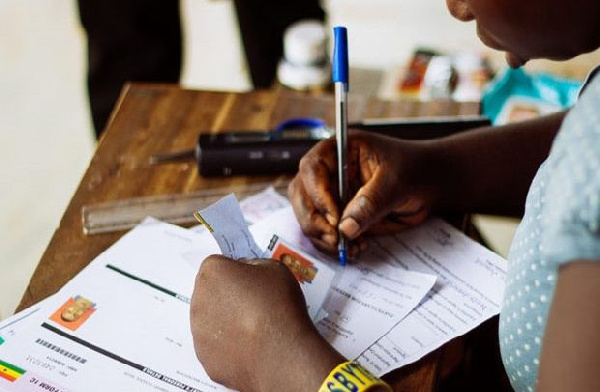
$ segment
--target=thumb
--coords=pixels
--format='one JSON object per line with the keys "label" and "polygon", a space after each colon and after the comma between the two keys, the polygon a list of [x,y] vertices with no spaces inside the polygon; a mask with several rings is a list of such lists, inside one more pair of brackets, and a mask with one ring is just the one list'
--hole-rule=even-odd
{"label": "thumb", "polygon": [[391,209],[392,203],[391,191],[395,188],[395,185],[389,184],[384,184],[380,175],[376,175],[362,187],[347,205],[342,215],[339,226],[339,230],[343,236],[350,240],[354,239],[367,230],[375,223],[380,221]]}

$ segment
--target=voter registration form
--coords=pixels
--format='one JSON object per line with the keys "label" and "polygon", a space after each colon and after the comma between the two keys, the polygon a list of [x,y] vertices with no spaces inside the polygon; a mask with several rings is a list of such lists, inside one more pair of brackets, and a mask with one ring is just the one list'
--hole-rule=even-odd
{"label": "voter registration form", "polygon": [[[436,276],[436,283],[423,300],[403,320],[396,324],[356,358],[350,355],[376,374],[381,375],[407,364],[415,362],[430,352],[458,336],[463,335],[494,315],[498,314],[504,290],[507,264],[505,259],[485,248],[442,220],[434,218],[416,228],[388,236],[371,238],[369,251],[352,265],[359,270],[369,269],[389,277],[389,270],[396,271],[404,270],[429,274]],[[299,244],[313,252],[317,252],[303,234],[290,207],[274,213],[251,228],[259,244],[268,242],[268,231],[275,230],[290,242]],[[337,346],[334,339],[334,346],[343,353],[349,354],[351,347]]]}
{"label": "voter registration form", "polygon": [[[196,273],[206,255],[222,252],[209,230],[194,231],[149,219],[125,235],[54,295],[34,306],[0,323],[0,391],[213,391],[226,389],[210,380],[195,356],[189,324],[189,307]],[[441,220],[433,219],[416,229],[390,236],[373,238],[370,252],[343,268],[334,260],[316,250],[302,233],[289,206],[272,211],[259,211],[253,216],[259,216],[242,237],[255,239],[252,252],[267,251],[274,235],[292,252],[311,261],[317,269],[329,265],[335,274],[322,301],[317,294],[314,306],[322,309],[314,319],[318,330],[332,345],[348,358],[356,359],[379,375],[418,359],[453,338],[465,333],[498,312],[504,286],[505,260],[484,248]],[[310,287],[315,271],[299,271],[299,284]],[[234,231],[247,230],[236,217]],[[268,195],[262,195],[261,206],[270,205]],[[219,227],[219,232],[227,237],[227,227]]]}
{"label": "voter registration form", "polygon": [[[121,391],[212,391],[225,389],[210,380],[195,357],[189,325],[189,306],[195,273],[179,255],[183,251],[199,246],[197,234],[175,226],[155,223],[139,226],[101,255],[56,294],[44,302],[39,310],[21,322],[27,325],[16,327],[0,347],[0,360],[17,371],[12,381],[0,379],[0,390],[15,391],[98,391],[102,390]],[[182,274],[187,274],[190,278],[182,280]],[[85,306],[77,306],[83,300]]]}

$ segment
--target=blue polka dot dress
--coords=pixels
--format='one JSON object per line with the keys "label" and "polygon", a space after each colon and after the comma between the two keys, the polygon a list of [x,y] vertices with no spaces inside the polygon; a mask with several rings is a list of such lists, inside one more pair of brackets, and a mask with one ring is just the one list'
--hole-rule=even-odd
{"label": "blue polka dot dress", "polygon": [[555,139],[548,158],[540,168],[533,181],[527,198],[524,217],[516,232],[509,254],[507,282],[500,318],[499,336],[503,363],[515,391],[535,391],[540,361],[540,352],[548,314],[556,284],[559,266],[572,260],[591,259],[600,260],[600,76],[590,81],[586,86],[577,104],[566,117],[560,130]]}

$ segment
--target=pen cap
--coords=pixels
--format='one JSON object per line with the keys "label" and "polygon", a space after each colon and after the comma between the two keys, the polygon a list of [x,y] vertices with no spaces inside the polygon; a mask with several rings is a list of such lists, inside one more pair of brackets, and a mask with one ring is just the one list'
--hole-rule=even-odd
{"label": "pen cap", "polygon": [[347,87],[348,86],[349,70],[347,36],[347,29],[344,27],[338,26],[333,28],[334,36],[334,48],[332,66],[332,80],[334,83],[341,82]]}

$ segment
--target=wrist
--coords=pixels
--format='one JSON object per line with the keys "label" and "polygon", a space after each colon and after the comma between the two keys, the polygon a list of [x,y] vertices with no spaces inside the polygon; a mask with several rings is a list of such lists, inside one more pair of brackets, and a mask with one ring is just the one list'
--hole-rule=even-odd
{"label": "wrist", "polygon": [[256,375],[256,390],[263,391],[277,390],[296,391],[317,391],[319,387],[333,368],[347,360],[332,347],[331,347],[312,325],[301,327],[297,332],[290,336],[290,341],[285,343],[285,347],[279,347],[276,353],[270,357],[262,356],[262,362]]}
{"label": "wrist", "polygon": [[348,361],[335,367],[321,385],[318,392],[342,391],[371,392],[392,392],[392,388],[382,380],[374,375],[368,370],[361,365],[353,361]]}
{"label": "wrist", "polygon": [[436,213],[445,213],[464,212],[464,199],[469,195],[465,195],[465,191],[471,184],[468,183],[468,172],[470,169],[468,163],[463,161],[465,157],[461,155],[459,149],[455,148],[456,144],[451,138],[445,138],[426,142],[424,157],[425,161],[425,176],[428,180],[425,186],[431,198],[432,211]]}
{"label": "wrist", "polygon": [[[412,153],[415,156],[412,160],[412,169],[408,172],[411,177],[408,178],[408,183],[413,187],[413,191],[420,196],[426,206],[428,206],[430,211],[451,210],[454,204],[452,190],[457,173],[456,161],[453,156],[453,152],[442,139],[434,139],[436,140],[419,141],[413,142]],[[401,183],[407,181],[405,173],[402,178],[398,180]]]}

